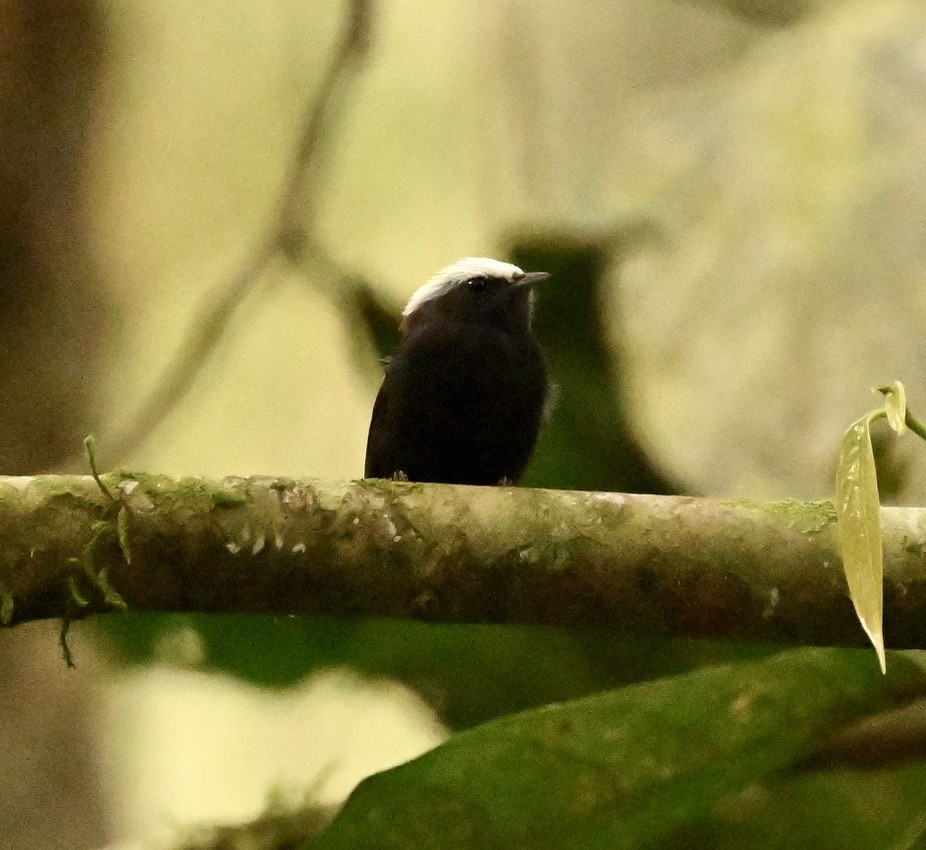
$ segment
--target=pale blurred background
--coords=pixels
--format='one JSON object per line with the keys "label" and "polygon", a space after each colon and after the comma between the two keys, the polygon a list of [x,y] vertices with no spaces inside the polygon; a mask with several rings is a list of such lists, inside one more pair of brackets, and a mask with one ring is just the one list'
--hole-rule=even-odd
{"label": "pale blurred background", "polygon": [[[341,267],[371,282],[380,300],[394,309],[436,269],[464,255],[502,255],[523,236],[605,246],[631,223],[649,234],[612,254],[602,273],[603,333],[620,365],[612,395],[587,404],[617,405],[650,462],[686,492],[753,498],[829,497],[840,432],[876,402],[871,386],[903,379],[913,412],[926,412],[926,9],[918,2],[652,0],[648,2],[394,0],[374,5],[371,50],[324,142],[312,236]],[[5,474],[77,469],[81,438],[93,430],[103,455],[156,386],[213,295],[240,267],[271,223],[306,112],[338,36],[346,3],[246,0],[27,3],[9,0],[0,5],[0,145],[2,156],[0,370],[5,389],[0,421],[0,456]],[[201,635],[183,626],[157,627],[140,665],[123,662],[94,623],[74,626],[75,672],[63,669],[54,623],[0,632],[0,741],[0,836],[10,849],[164,845],[188,824],[256,817],[273,792],[338,801],[364,772],[407,759],[444,737],[440,702],[367,669],[363,678],[333,663],[277,682],[203,671]],[[378,381],[377,352],[345,295],[312,267],[273,262],[238,308],[190,392],[119,465],[175,475],[274,475],[350,478],[361,475],[367,423]],[[911,442],[885,454],[893,499],[922,502],[925,452]],[[566,470],[545,484],[588,486]]]}

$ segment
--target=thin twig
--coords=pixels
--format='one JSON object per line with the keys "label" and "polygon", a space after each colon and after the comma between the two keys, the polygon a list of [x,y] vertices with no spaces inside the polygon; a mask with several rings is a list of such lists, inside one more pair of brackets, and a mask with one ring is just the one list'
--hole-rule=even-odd
{"label": "thin twig", "polygon": [[345,19],[339,44],[313,102],[306,111],[303,127],[291,167],[290,175],[281,197],[277,233],[291,257],[295,246],[301,246],[308,235],[317,205],[314,193],[323,143],[329,135],[325,126],[332,121],[369,52],[372,27],[372,0],[352,0]]}
{"label": "thin twig", "polygon": [[85,451],[92,476],[103,494],[107,496],[110,501],[115,501],[115,498],[100,477],[96,460],[95,443],[95,437],[91,434],[85,437],[84,442]]}
{"label": "thin twig", "polygon": [[922,761],[926,756],[926,700],[921,700],[868,717],[852,725],[839,729],[827,744],[794,767],[799,770],[812,770],[842,768],[863,769],[882,769],[916,761]]}
{"label": "thin twig", "polygon": [[102,441],[108,465],[116,463],[137,449],[188,394],[242,302],[254,289],[277,258],[300,261],[308,242],[317,200],[317,187],[324,141],[369,50],[373,16],[373,0],[350,0],[338,44],[318,89],[305,111],[305,120],[295,150],[289,176],[278,202],[278,210],[268,231],[261,236],[240,269],[208,296],[187,337],[155,388],[142,403],[133,421],[120,433]]}

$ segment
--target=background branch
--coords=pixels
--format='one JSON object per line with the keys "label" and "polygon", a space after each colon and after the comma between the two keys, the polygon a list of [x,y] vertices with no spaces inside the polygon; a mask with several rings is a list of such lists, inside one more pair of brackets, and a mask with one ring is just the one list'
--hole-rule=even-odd
{"label": "background branch", "polygon": [[197,319],[155,388],[142,403],[133,421],[120,433],[101,441],[100,451],[106,467],[114,465],[137,449],[167,415],[185,398],[240,305],[277,260],[301,261],[311,240],[310,231],[313,223],[324,142],[331,134],[332,126],[369,51],[373,19],[373,0],[349,0],[338,43],[317,91],[308,105],[288,176],[269,229],[256,242],[249,256],[238,270],[206,298]]}
{"label": "background branch", "polygon": [[[853,613],[836,550],[831,503],[738,503],[689,498],[364,481],[329,483],[272,479],[230,479],[220,482],[123,474],[103,477],[116,499],[111,502],[90,477],[0,478],[0,581],[7,623],[108,611],[119,596],[136,611],[357,615],[451,622],[601,625],[651,633],[760,639],[799,644],[864,645],[864,636]],[[926,616],[926,510],[888,507],[884,512],[887,642],[892,648],[926,647],[921,624]]]}

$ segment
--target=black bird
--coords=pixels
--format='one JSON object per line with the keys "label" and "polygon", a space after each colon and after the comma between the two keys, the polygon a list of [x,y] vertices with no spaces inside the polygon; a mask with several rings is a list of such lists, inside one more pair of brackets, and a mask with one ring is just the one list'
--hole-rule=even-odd
{"label": "black bird", "polygon": [[441,270],[413,294],[403,312],[401,342],[386,368],[385,378],[374,405],[367,443],[365,476],[445,483],[488,485],[517,482],[532,454],[550,392],[545,361],[531,330],[533,284],[550,277],[546,272],[525,272],[513,265],[488,258],[466,258]]}

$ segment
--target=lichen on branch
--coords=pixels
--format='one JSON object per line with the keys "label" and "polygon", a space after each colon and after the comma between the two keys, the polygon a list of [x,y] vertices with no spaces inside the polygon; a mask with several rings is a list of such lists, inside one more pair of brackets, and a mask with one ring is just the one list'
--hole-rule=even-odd
{"label": "lichen on branch", "polygon": [[[806,644],[860,644],[863,638],[854,618],[835,544],[835,514],[830,502],[745,503],[693,498],[409,483],[372,480],[344,482],[258,478],[209,480],[122,473],[103,476],[109,499],[90,475],[0,478],[0,577],[5,625],[51,616],[75,618],[128,606],[129,610],[388,617],[453,622],[613,626],[618,629],[695,636],[740,637]],[[886,608],[891,611],[888,645],[897,648],[924,644],[916,624],[926,613],[926,512],[916,509],[884,509]]]}

